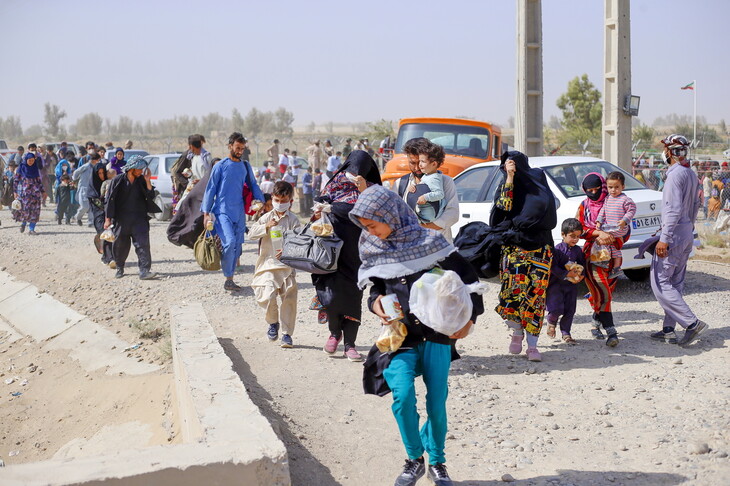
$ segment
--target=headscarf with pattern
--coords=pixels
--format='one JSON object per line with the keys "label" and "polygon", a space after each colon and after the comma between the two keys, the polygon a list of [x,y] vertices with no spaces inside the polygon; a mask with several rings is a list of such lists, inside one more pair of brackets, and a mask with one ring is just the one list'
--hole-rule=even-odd
{"label": "headscarf with pattern", "polygon": [[126,172],[133,169],[143,169],[147,167],[148,163],[142,156],[138,155],[134,155],[129,158],[127,162],[122,168],[123,171]]}
{"label": "headscarf with pattern", "polygon": [[[358,285],[363,289],[371,276],[387,279],[401,277],[432,268],[456,249],[439,233],[420,226],[416,215],[396,193],[377,184],[363,191],[349,215],[350,219],[359,227],[363,229],[359,242],[360,257],[362,262],[358,275]],[[391,229],[391,233],[383,240],[369,233],[358,218],[364,218],[387,224]]]}

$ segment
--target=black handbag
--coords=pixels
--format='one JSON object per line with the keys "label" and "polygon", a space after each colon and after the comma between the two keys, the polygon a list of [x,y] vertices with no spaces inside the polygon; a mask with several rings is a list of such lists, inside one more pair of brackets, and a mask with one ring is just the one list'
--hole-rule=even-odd
{"label": "black handbag", "polygon": [[336,271],[338,259],[344,242],[335,235],[324,237],[317,236],[310,228],[311,223],[305,226],[300,230],[287,230],[284,234],[283,252],[279,261],[292,268],[316,274],[328,274]]}

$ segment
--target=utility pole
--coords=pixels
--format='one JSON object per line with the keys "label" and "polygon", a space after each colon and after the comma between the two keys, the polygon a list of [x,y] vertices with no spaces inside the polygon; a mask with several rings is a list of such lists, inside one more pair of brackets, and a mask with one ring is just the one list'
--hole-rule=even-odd
{"label": "utility pole", "polygon": [[541,0],[517,0],[517,85],[515,119],[515,148],[530,156],[543,156],[543,98],[542,57],[542,29]]}
{"label": "utility pole", "polygon": [[604,91],[602,142],[603,158],[608,161],[630,172],[632,167],[631,152],[632,117],[625,113],[623,109],[626,97],[631,94],[631,55],[630,32],[630,0],[604,0]]}

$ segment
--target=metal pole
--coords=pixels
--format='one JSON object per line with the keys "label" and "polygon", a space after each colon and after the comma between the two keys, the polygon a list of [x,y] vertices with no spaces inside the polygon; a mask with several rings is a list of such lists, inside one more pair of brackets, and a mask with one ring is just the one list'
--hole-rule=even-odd
{"label": "metal pole", "polygon": [[697,87],[696,80],[693,81],[694,90],[693,88],[694,102],[694,123],[693,136],[693,140],[695,143],[695,152],[697,148],[697,141],[696,137],[697,127],[697,99],[696,101]]}

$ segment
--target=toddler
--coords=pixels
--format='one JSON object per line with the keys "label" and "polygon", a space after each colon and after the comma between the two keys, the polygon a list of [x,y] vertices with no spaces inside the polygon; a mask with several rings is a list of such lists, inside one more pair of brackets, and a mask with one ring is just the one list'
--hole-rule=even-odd
{"label": "toddler", "polygon": [[585,263],[585,259],[582,249],[577,245],[583,230],[580,221],[574,218],[569,218],[562,222],[561,233],[563,240],[554,249],[546,300],[548,330],[547,335],[554,339],[556,332],[556,327],[559,323],[563,341],[569,344],[577,344],[571,335],[572,322],[576,310],[577,292],[578,294],[577,284],[583,279]]}
{"label": "toddler", "polygon": [[116,170],[110,167],[107,169],[106,176],[107,174],[106,180],[102,183],[100,191],[100,196],[105,202],[106,200],[111,182],[117,174]]}
{"label": "toddler", "polygon": [[[630,224],[636,212],[636,205],[634,201],[622,192],[625,185],[625,177],[621,172],[615,171],[608,174],[606,179],[608,195],[603,206],[598,214],[596,222],[596,228],[604,231],[617,238],[625,236],[630,230]],[[612,268],[608,275],[609,280],[616,278],[621,274],[622,256],[621,251],[612,244],[609,247],[611,252]]]}
{"label": "toddler", "polygon": [[[282,232],[298,228],[302,225],[299,220],[290,210],[293,198],[294,188],[289,182],[277,181],[271,195],[272,210],[264,214],[255,222],[251,224],[248,235],[253,240],[259,240],[259,253],[251,286],[259,305],[266,310],[265,318],[268,325],[267,337],[271,341],[277,341],[279,328],[281,325],[282,334],[280,346],[286,348],[293,348],[292,335],[295,327],[297,306],[297,287],[295,270],[279,262],[281,250],[274,250],[270,231],[272,227],[278,226]],[[281,306],[278,305],[277,296],[281,298]]]}
{"label": "toddler", "polygon": [[[431,223],[441,215],[445,207],[444,200],[443,180],[442,175],[437,169],[444,163],[445,155],[441,147],[441,150],[430,154],[419,154],[419,167],[423,175],[419,179],[415,179],[411,184],[410,191],[418,196],[417,203],[416,212],[421,223]],[[422,191],[429,191],[424,193],[417,194]],[[426,187],[420,187],[423,183]]]}
{"label": "toddler", "polygon": [[70,220],[73,213],[72,194],[71,177],[67,174],[63,174],[60,178],[60,183],[57,189],[57,193],[58,203],[56,212],[57,216],[57,221],[59,225],[61,224],[65,214],[66,224],[70,224]]}

